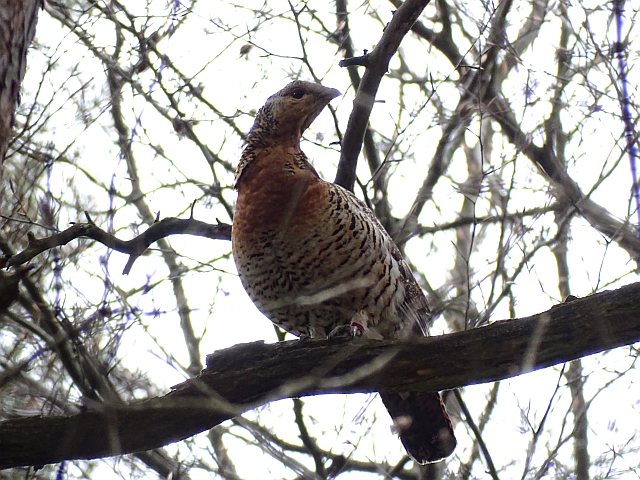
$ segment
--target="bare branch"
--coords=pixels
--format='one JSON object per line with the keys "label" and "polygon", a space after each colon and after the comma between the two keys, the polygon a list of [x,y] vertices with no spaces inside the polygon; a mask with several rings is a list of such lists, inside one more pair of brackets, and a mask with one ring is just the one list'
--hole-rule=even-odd
{"label": "bare branch", "polygon": [[523,152],[546,176],[553,186],[552,193],[561,201],[565,201],[571,205],[597,230],[626,250],[634,261],[640,262],[640,240],[633,226],[615,218],[603,207],[586,196],[560,163],[552,148],[547,145],[541,147],[534,144],[531,140],[520,128],[514,114],[506,100],[495,92],[489,94],[491,101],[486,105],[494,118],[500,125],[509,141]]}
{"label": "bare branch", "polygon": [[[445,2],[439,1],[436,5],[439,11],[439,20],[441,24],[442,30],[436,33],[434,30],[428,28],[421,21],[416,21],[411,29],[413,33],[431,43],[437,50],[441,51],[453,66],[457,67],[463,62],[463,57],[459,51],[458,47],[452,37],[451,21],[449,17],[449,7]],[[400,0],[390,0],[393,5],[398,8],[403,4]]]}
{"label": "bare branch", "polygon": [[371,55],[365,49],[365,53],[363,55],[346,58],[340,61],[339,64],[342,67],[358,66],[362,66],[368,68],[372,65],[370,59]]}
{"label": "bare branch", "polygon": [[488,449],[480,431],[474,420],[459,391],[455,390],[455,398],[459,405],[467,423],[473,432],[476,439],[477,445],[482,452],[485,459],[486,465],[492,478],[495,480],[499,479],[499,477]]}
{"label": "bare branch", "polygon": [[[370,199],[377,217],[389,232],[393,230],[393,223],[387,190],[388,176],[387,170],[381,161],[379,148],[374,139],[372,128],[368,125],[364,132],[363,145],[365,157],[369,165],[374,191]],[[339,28],[337,38],[346,58],[340,62],[341,67],[346,65],[350,57],[355,57],[352,39],[350,34],[348,9],[346,0],[337,0],[336,5],[336,17]],[[361,78],[356,65],[347,68],[352,87],[357,91],[361,82]],[[363,192],[366,198],[367,194],[365,189]]]}
{"label": "bare branch", "polygon": [[0,423],[0,468],[23,465],[40,465],[67,459],[94,458],[151,449],[192,436],[242,412],[273,400],[296,396],[388,390],[419,391],[448,389],[508,378],[640,340],[640,282],[616,290],[597,294],[557,306],[543,313],[525,318],[501,322],[469,331],[405,342],[394,340],[316,340],[283,342],[269,345],[259,342],[232,347],[209,356],[206,369],[197,377],[177,386],[167,395],[129,406],[99,404],[77,415],[54,417],[38,417],[10,420]]}
{"label": "bare branch", "polygon": [[110,248],[123,253],[129,254],[130,258],[124,269],[124,274],[128,274],[135,260],[152,244],[158,240],[171,235],[182,234],[187,234],[222,240],[230,240],[231,225],[221,223],[214,225],[192,219],[165,218],[149,227],[146,231],[130,240],[126,241],[120,239],[91,223],[76,224],[61,232],[42,239],[30,238],[28,247],[21,252],[10,257],[0,258],[0,268],[22,265],[45,251],[58,246],[64,245],[75,239],[82,238],[90,238]]}
{"label": "bare branch", "polygon": [[358,87],[353,109],[351,113],[341,147],[341,155],[335,180],[336,183],[352,191],[355,183],[357,160],[361,150],[364,136],[379,85],[382,78],[388,70],[389,63],[405,36],[429,2],[429,0],[406,0],[395,12],[392,19],[386,27],[380,40],[374,49],[358,60],[351,59],[341,62],[341,66],[358,65],[365,65],[367,68]]}

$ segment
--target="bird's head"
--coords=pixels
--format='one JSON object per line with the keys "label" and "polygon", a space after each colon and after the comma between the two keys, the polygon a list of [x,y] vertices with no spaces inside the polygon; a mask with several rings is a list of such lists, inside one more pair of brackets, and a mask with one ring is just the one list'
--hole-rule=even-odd
{"label": "bird's head", "polygon": [[253,126],[249,134],[248,141],[254,140],[262,143],[290,141],[298,142],[302,134],[332,99],[340,95],[339,91],[333,88],[325,87],[319,84],[303,81],[293,81],[276,93],[269,97],[266,103],[258,112]]}

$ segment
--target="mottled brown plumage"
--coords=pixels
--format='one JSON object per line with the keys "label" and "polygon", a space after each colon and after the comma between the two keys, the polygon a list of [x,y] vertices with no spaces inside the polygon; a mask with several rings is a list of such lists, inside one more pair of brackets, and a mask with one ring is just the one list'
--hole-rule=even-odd
{"label": "mottled brown plumage", "polygon": [[[431,319],[427,301],[397,247],[369,208],[350,192],[339,186],[321,179],[300,148],[301,135],[327,104],[340,93],[336,90],[297,80],[270,97],[257,115],[237,170],[236,183],[238,194],[232,232],[233,253],[241,280],[250,297],[261,311],[276,324],[296,336],[325,337],[336,331],[351,331],[378,338],[401,337],[425,332]],[[407,451],[420,463],[438,460],[452,453],[456,442],[450,422],[438,393],[404,393],[380,392],[381,396],[396,425]]]}

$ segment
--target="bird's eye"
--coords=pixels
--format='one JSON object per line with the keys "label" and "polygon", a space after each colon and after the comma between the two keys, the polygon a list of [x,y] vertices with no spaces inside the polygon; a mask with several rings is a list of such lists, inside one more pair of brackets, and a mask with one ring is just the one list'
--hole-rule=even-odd
{"label": "bird's eye", "polygon": [[291,97],[295,99],[300,99],[304,96],[305,92],[303,90],[297,89],[298,90],[294,90],[291,94]]}

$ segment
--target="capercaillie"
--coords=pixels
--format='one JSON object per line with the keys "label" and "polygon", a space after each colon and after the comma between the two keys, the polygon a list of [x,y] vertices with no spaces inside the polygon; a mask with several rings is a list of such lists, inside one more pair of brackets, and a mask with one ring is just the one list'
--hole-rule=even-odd
{"label": "capercaillie", "polygon": [[[232,249],[239,276],[250,298],[270,320],[292,334],[305,337],[324,337],[344,331],[380,338],[394,338],[425,334],[431,319],[427,300],[397,246],[370,209],[349,191],[320,177],[300,147],[301,135],[332,99],[340,95],[337,90],[313,83],[294,81],[270,97],[256,115],[237,169],[235,184],[238,194],[232,229]],[[453,429],[439,394],[435,392],[379,392],[408,453],[419,463],[435,462],[451,454],[456,445]]]}

